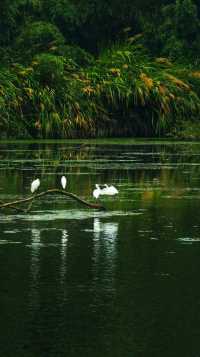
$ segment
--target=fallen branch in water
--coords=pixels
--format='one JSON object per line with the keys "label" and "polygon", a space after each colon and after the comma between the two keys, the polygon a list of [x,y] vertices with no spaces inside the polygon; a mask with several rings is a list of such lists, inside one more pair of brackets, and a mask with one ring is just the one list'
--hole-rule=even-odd
{"label": "fallen branch in water", "polygon": [[[13,206],[14,205],[10,205],[9,208],[19,212],[26,212],[26,209],[21,208]],[[0,201],[0,205],[3,205],[5,203],[2,201]]]}
{"label": "fallen branch in water", "polygon": [[[10,208],[13,209],[23,212],[29,212],[32,206],[33,201],[42,197],[49,194],[61,194],[74,199],[82,204],[87,206],[87,207],[96,209],[105,210],[105,207],[104,207],[100,204],[91,203],[86,201],[82,199],[78,196],[74,194],[63,190],[57,189],[48,189],[48,190],[31,196],[23,199],[21,199],[11,202],[4,203],[0,202],[0,209]],[[29,202],[29,205],[27,209],[23,209],[14,206]]]}

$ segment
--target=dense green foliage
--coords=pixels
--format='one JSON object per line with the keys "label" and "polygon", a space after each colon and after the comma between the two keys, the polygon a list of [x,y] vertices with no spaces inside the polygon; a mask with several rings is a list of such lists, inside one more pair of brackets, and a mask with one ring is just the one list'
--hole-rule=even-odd
{"label": "dense green foliage", "polygon": [[1,136],[30,137],[83,137],[121,135],[153,136],[158,135],[173,135],[194,136],[187,129],[188,125],[194,128],[199,125],[198,121],[200,110],[200,72],[199,68],[200,48],[200,2],[191,0],[162,1],[158,0],[113,1],[65,0],[4,0],[0,5],[0,126]]}

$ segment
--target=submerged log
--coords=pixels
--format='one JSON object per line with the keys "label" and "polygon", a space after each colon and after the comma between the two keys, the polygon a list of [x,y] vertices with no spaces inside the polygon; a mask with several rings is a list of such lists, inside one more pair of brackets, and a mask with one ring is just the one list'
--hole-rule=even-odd
{"label": "submerged log", "polygon": [[[105,207],[100,204],[88,202],[82,199],[78,196],[74,194],[73,193],[58,189],[48,189],[48,190],[31,196],[26,198],[17,200],[12,202],[3,203],[1,200],[0,205],[0,209],[4,209],[8,208],[23,212],[29,212],[32,206],[34,200],[38,199],[46,195],[51,194],[61,194],[71,198],[84,205],[90,208],[102,210],[105,210]],[[23,209],[15,206],[20,205],[24,203],[28,203],[29,201],[30,203],[27,209]]]}

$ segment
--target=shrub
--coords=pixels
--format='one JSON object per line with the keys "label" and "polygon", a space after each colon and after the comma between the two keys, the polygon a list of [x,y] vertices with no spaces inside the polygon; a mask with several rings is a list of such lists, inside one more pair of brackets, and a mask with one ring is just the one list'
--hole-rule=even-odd
{"label": "shrub", "polygon": [[26,54],[26,59],[28,55],[28,59],[34,55],[41,52],[45,52],[52,48],[57,48],[55,47],[63,46],[65,41],[64,38],[56,26],[47,22],[37,21],[38,22],[33,22],[27,25],[23,30],[16,40],[15,46],[22,55]]}
{"label": "shrub", "polygon": [[33,63],[35,69],[34,74],[35,72],[35,77],[43,86],[47,85],[56,87],[62,80],[64,75],[64,71],[65,61],[64,57],[54,55],[46,53],[44,53],[35,57]]}
{"label": "shrub", "polygon": [[[0,69],[0,126],[9,133],[15,131],[17,136],[22,131],[34,137],[88,137],[102,135],[133,135],[148,136],[163,135],[169,133],[171,128],[176,128],[180,122],[189,118],[194,122],[200,113],[200,93],[199,89],[200,75],[197,69],[193,70],[173,63],[166,58],[151,59],[140,45],[132,44],[119,44],[105,51],[91,66],[79,67],[70,59],[48,53],[43,53],[35,57],[27,67],[15,63],[10,70]],[[13,130],[17,125],[18,131]]]}

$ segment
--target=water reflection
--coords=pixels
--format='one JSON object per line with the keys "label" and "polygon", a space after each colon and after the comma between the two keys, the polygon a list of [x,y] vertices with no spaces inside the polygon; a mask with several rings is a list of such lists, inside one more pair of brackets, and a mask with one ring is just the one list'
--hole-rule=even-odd
{"label": "water reflection", "polygon": [[31,262],[30,266],[31,280],[34,282],[36,282],[38,278],[39,274],[39,270],[40,264],[39,265],[40,259],[40,249],[41,243],[40,230],[35,228],[31,229],[31,242],[30,246],[31,250]]}
{"label": "water reflection", "polygon": [[[34,145],[22,150],[18,145],[10,150],[0,150],[0,200],[7,200],[26,195],[30,189],[30,182],[34,174],[42,178],[42,189],[60,184],[60,175],[66,173],[69,177],[69,190],[90,201],[94,183],[113,183],[120,189],[120,195],[115,199],[103,197],[102,202],[108,209],[104,212],[89,210],[59,196],[43,198],[34,204],[33,211],[28,214],[17,214],[1,215],[0,220],[1,239],[10,242],[21,242],[21,244],[1,244],[0,255],[1,260],[0,279],[4,290],[0,297],[0,305],[5,306],[5,318],[7,329],[1,324],[0,337],[5,341],[6,331],[13,331],[12,340],[19,341],[19,334],[22,341],[27,337],[30,349],[25,351],[20,351],[8,344],[2,343],[8,350],[3,356],[29,357],[38,356],[100,357],[103,355],[111,357],[128,357],[133,355],[170,357],[181,355],[185,357],[198,355],[199,345],[199,303],[200,299],[199,280],[200,269],[199,258],[200,254],[199,233],[200,164],[199,145],[184,144],[158,145],[148,144],[123,146],[97,145],[85,147],[77,144],[59,144],[55,145]],[[192,336],[192,342],[187,351],[184,336]],[[21,332],[16,329],[21,321],[25,327]]]}
{"label": "water reflection", "polygon": [[67,257],[68,239],[68,233],[66,229],[63,229],[61,232],[61,259],[60,276],[60,280],[61,286],[64,286],[65,281],[66,277],[67,263]]}
{"label": "water reflection", "polygon": [[102,222],[99,218],[94,218],[93,226],[94,238],[95,240],[99,240],[101,237],[102,236],[105,240],[105,242],[108,241],[111,243],[114,243],[117,237],[119,223],[117,222],[105,222],[107,223]]}
{"label": "water reflection", "polygon": [[[69,187],[72,192],[79,193],[83,196],[87,197],[91,197],[91,191],[97,175],[99,183],[116,183],[119,185],[125,185],[124,193],[129,185],[133,189],[135,197],[138,193],[137,190],[140,189],[140,198],[142,201],[149,200],[160,197],[163,192],[169,191],[173,190],[173,195],[179,195],[184,192],[185,187],[192,186],[195,181],[198,182],[200,170],[200,164],[199,145],[188,143],[170,144],[160,143],[156,146],[154,143],[142,144],[133,142],[129,147],[122,145],[84,145],[77,143],[67,145],[62,143],[58,145],[33,144],[25,146],[21,145],[12,146],[8,144],[0,145],[0,184],[4,189],[1,196],[4,200],[6,193],[14,194],[28,192],[31,181],[35,175],[41,177],[44,190],[46,187],[58,186],[60,181],[60,175],[67,174],[69,178]],[[146,191],[144,195],[141,192]]]}
{"label": "water reflection", "polygon": [[117,247],[117,239],[119,226],[119,222],[103,222],[98,218],[94,218],[93,226],[94,246],[94,268],[95,272],[94,279],[100,278],[101,282],[105,283],[104,287],[108,292],[108,290],[112,291],[114,288],[114,279],[116,267]]}
{"label": "water reflection", "polygon": [[38,310],[39,302],[39,286],[40,266],[40,256],[41,236],[40,230],[36,228],[32,228],[31,231],[31,242],[29,246],[30,248],[30,277],[29,282],[30,280],[29,301],[30,309],[32,310],[32,314],[34,311]]}

